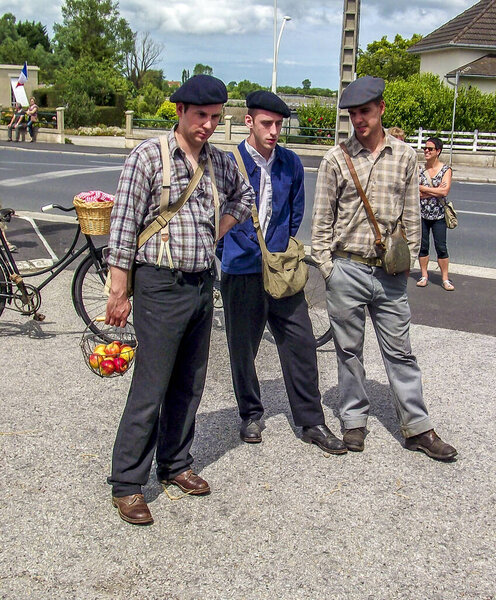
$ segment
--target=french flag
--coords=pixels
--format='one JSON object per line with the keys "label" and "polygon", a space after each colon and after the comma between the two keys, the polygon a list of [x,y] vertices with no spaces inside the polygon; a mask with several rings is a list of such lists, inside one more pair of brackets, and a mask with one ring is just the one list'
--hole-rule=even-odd
{"label": "french flag", "polygon": [[27,62],[25,62],[18,79],[18,81],[16,85],[16,88],[20,86],[24,86],[28,79],[28,73]]}

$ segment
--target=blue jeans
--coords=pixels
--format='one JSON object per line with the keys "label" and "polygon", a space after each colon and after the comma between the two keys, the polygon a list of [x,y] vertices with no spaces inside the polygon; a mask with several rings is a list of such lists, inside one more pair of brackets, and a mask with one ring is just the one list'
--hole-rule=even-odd
{"label": "blue jeans", "polygon": [[422,218],[422,238],[420,251],[419,253],[419,257],[429,256],[429,244],[430,230],[432,233],[438,260],[439,259],[449,258],[446,239],[447,235],[447,229],[446,222],[444,218],[437,220],[428,220]]}

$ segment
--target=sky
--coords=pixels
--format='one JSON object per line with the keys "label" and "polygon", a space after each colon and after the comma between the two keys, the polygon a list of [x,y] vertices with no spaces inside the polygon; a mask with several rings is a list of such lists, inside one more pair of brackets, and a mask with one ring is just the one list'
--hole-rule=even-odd
{"label": "sky", "polygon": [[[163,45],[163,53],[155,68],[161,68],[167,80],[180,80],[183,69],[192,70],[197,62],[213,67],[213,74],[227,82],[247,79],[269,87],[272,75],[274,0],[136,0],[119,0],[119,10],[133,31],[150,33],[153,40]],[[313,87],[337,89],[339,77],[339,60],[343,7],[343,0],[277,0],[278,32],[284,15],[290,16],[282,35],[277,68],[277,85],[301,86],[303,79],[309,79]],[[476,3],[476,0],[363,0],[361,6],[359,46],[363,49],[371,42],[386,35],[391,42],[397,33],[408,39],[415,33],[426,35]],[[10,11],[20,20],[34,20],[46,25],[50,33],[53,22],[61,22],[61,0],[32,0],[15,4],[10,0],[0,0],[0,15]]]}

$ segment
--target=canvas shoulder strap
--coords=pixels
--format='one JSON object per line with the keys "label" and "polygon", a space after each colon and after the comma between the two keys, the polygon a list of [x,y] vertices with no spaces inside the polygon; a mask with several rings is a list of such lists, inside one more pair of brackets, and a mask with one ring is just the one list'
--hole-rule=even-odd
{"label": "canvas shoulder strap", "polygon": [[378,246],[382,246],[382,238],[378,224],[372,209],[359,180],[354,166],[345,143],[343,141],[340,145],[342,151],[348,167],[359,195],[365,208],[367,215],[374,228],[376,238],[374,243]]}
{"label": "canvas shoulder strap", "polygon": [[[257,208],[255,202],[253,202],[252,207],[252,217],[257,236],[262,253],[266,253],[268,252],[264,238],[261,229],[259,221]],[[249,178],[247,172],[246,167],[239,151],[238,147],[233,148],[233,154],[236,160],[239,169],[241,173],[245,178],[249,184]]]}
{"label": "canvas shoulder strap", "polygon": [[205,168],[205,164],[199,164],[194,174],[187,187],[183,192],[178,200],[169,210],[168,206],[138,237],[138,249],[152,237],[167,225],[175,214],[179,211],[189,198],[196,188],[204,173]]}

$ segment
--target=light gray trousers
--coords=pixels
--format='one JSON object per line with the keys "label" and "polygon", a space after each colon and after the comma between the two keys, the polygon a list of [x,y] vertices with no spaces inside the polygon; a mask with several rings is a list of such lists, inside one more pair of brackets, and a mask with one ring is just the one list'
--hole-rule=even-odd
{"label": "light gray trousers", "polygon": [[334,337],[338,366],[338,380],[341,403],[341,418],[346,429],[366,427],[369,410],[369,401],[365,388],[365,370],[363,364],[363,350],[365,327],[365,308],[367,307],[375,330],[386,371],[393,394],[394,403],[404,437],[410,437],[432,429],[433,425],[429,417],[423,400],[421,374],[416,359],[411,350],[409,331],[411,315],[406,293],[407,279],[404,273],[396,276],[388,275],[380,268],[372,267],[347,259],[335,258],[333,270],[327,280],[327,305]]}

